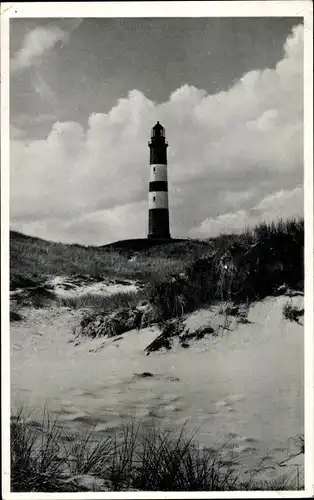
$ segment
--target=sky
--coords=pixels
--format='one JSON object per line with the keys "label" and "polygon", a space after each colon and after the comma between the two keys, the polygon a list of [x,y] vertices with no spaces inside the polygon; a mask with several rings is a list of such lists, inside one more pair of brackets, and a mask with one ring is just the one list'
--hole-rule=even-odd
{"label": "sky", "polygon": [[226,232],[238,232],[261,221],[303,216],[303,20],[296,18],[184,18],[86,19],[10,19],[10,223],[12,229],[50,240],[91,245],[100,245],[122,239],[147,237],[149,153],[148,144],[151,127],[159,120],[165,128],[168,142],[168,169],[171,237],[207,238]]}

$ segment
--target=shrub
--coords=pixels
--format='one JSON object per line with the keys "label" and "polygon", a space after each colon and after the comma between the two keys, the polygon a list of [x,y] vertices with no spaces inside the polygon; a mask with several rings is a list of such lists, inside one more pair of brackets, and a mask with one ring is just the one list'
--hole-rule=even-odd
{"label": "shrub", "polygon": [[212,246],[215,241],[215,246],[201,256],[194,259],[186,266],[183,277],[179,275],[165,278],[152,284],[149,294],[150,303],[159,309],[164,319],[179,316],[200,306],[212,304],[217,301],[231,301],[239,303],[252,302],[275,294],[279,287],[284,284],[292,288],[299,289],[303,287],[304,275],[303,263],[304,233],[304,226],[303,221],[290,220],[269,224],[263,223],[240,235],[224,235],[210,241]]}
{"label": "shrub", "polygon": [[18,310],[15,310],[11,308],[10,311],[10,321],[14,322],[23,320],[23,316],[20,314]]}
{"label": "shrub", "polygon": [[295,322],[299,323],[299,318],[304,315],[304,309],[300,309],[292,305],[291,303],[287,302],[284,306],[283,310],[283,314],[285,318],[291,321],[295,321]]}
{"label": "shrub", "polygon": [[31,279],[28,277],[20,274],[15,270],[11,273],[10,280],[10,290],[16,290],[20,288],[30,288],[38,286],[42,284],[42,280],[35,276]]}
{"label": "shrub", "polygon": [[14,297],[14,301],[16,306],[23,307],[33,307],[38,309],[48,307],[53,304],[56,303],[57,299],[56,295],[50,290],[45,286],[41,285],[35,287],[22,289],[21,291],[15,292]]}
{"label": "shrub", "polygon": [[152,352],[160,350],[162,348],[170,349],[172,340],[175,337],[179,337],[182,332],[184,328],[183,324],[180,318],[173,320],[168,320],[161,325],[161,332],[145,349],[147,355]]}
{"label": "shrub", "polygon": [[108,338],[120,335],[135,328],[140,329],[143,311],[133,307],[134,308],[125,308],[111,313],[101,312],[93,312],[84,316],[75,332],[78,335],[86,336],[91,338],[102,337],[108,337]]}
{"label": "shrub", "polygon": [[190,283],[184,277],[178,276],[166,277],[164,280],[157,280],[148,287],[147,292],[148,299],[153,308],[157,310],[159,316],[164,321],[173,317],[181,316],[192,308],[193,293],[190,287]]}
{"label": "shrub", "polygon": [[181,316],[198,308],[205,305],[209,305],[218,300],[226,299],[227,281],[226,277],[222,275],[219,264],[219,257],[216,253],[214,256],[204,256],[193,261],[186,268],[185,273],[180,275],[167,277],[156,281],[151,284],[148,290],[148,299],[151,305],[158,310],[163,320]]}

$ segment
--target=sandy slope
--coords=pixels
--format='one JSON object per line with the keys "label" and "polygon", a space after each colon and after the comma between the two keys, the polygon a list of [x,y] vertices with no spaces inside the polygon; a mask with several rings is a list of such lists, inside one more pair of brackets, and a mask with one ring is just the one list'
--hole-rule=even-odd
{"label": "sandy slope", "polygon": [[[249,324],[238,324],[234,318],[225,318],[217,308],[199,311],[191,315],[187,322],[189,329],[208,323],[218,330],[220,335],[195,342],[186,350],[175,344],[172,351],[155,353],[146,356],[143,350],[157,335],[157,327],[128,332],[118,339],[82,340],[80,344],[74,344],[72,330],[83,312],[60,308],[23,310],[24,321],[11,324],[11,364],[12,408],[16,409],[23,403],[35,409],[34,416],[47,404],[67,425],[85,427],[96,424],[96,431],[100,436],[111,428],[119,425],[122,417],[133,415],[143,419],[154,417],[160,425],[177,426],[187,421],[191,429],[200,428],[200,444],[208,446],[228,441],[226,447],[239,458],[239,464],[253,467],[264,453],[271,449],[272,455],[267,462],[270,466],[287,458],[289,453],[298,452],[291,437],[303,432],[303,326],[283,319],[282,308],[288,298],[283,296],[265,300],[250,308],[248,316]],[[268,470],[270,476],[286,470],[285,466]],[[155,377],[141,378],[135,374],[146,371],[153,373]],[[293,297],[292,302],[302,308],[303,297]],[[302,455],[293,460],[302,466]]]}

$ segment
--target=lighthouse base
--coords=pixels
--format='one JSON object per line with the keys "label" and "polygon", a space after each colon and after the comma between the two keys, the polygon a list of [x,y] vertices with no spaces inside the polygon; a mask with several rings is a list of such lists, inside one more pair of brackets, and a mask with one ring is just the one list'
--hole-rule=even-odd
{"label": "lighthouse base", "polygon": [[153,239],[171,239],[170,235],[169,224],[169,213],[168,209],[150,209],[149,212],[148,238]]}
{"label": "lighthouse base", "polygon": [[160,240],[171,240],[171,238],[170,234],[166,235],[160,235],[152,234],[148,234],[147,238],[149,239]]}

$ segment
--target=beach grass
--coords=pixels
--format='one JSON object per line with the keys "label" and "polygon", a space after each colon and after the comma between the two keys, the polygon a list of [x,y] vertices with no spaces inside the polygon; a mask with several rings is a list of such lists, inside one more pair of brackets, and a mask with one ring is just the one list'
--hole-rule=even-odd
{"label": "beach grass", "polygon": [[237,491],[262,489],[267,490],[271,489],[294,490],[303,486],[297,482],[297,475],[285,474],[271,481],[262,480],[258,477],[264,470],[264,460],[262,459],[259,466],[247,474],[245,481],[231,460],[226,461],[224,446],[204,449],[199,446],[196,433],[189,433],[185,425],[175,431],[162,430],[153,424],[148,426],[133,419],[122,425],[120,429],[102,440],[94,441],[92,432],[81,434],[63,429],[58,420],[53,420],[45,410],[42,422],[34,422],[24,409],[11,419],[11,491],[16,492],[60,492],[83,491]]}

